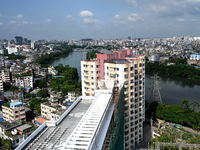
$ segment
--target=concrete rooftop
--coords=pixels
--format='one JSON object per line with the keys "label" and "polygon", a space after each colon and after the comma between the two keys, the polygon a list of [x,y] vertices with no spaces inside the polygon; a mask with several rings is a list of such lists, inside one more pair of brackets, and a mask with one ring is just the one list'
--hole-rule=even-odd
{"label": "concrete rooftop", "polygon": [[[32,141],[33,146],[28,150],[32,150],[39,149],[46,150],[53,149],[58,150],[62,148],[66,142],[67,139],[76,127],[83,116],[90,106],[92,104],[93,100],[84,100],[84,99],[79,102],[79,103],[71,112],[58,126],[54,127],[47,127],[44,132],[42,131],[36,138],[38,137],[40,139],[35,143]],[[27,145],[24,149],[26,149]],[[30,142],[29,144],[31,144]]]}

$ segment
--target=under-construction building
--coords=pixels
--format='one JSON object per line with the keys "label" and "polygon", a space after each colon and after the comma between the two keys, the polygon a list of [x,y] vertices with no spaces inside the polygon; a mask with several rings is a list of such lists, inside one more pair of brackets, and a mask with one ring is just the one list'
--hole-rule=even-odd
{"label": "under-construction building", "polygon": [[[114,80],[115,86],[115,99],[114,124],[110,131],[110,136],[108,133],[105,143],[105,149],[112,149],[116,146],[115,150],[120,147],[115,145],[122,143],[123,149],[128,150],[134,149],[136,144],[137,144],[143,140],[143,122],[145,119],[145,87],[145,63],[144,56],[133,55],[132,50],[126,49],[122,51],[116,50],[118,51],[111,52],[106,50],[100,51],[102,53],[97,54],[97,58],[92,60],[82,60],[81,63],[82,92],[82,97],[95,96],[95,90],[97,86],[98,80]],[[120,142],[116,142],[120,139],[118,138],[124,138]],[[123,118],[119,116],[123,113]],[[124,91],[122,95],[120,91]],[[118,133],[123,132],[123,137],[122,134]]]}

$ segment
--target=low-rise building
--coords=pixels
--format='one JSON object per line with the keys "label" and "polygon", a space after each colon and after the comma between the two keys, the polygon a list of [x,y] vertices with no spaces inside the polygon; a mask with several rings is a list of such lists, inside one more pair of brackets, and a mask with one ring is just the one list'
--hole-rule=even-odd
{"label": "low-rise building", "polygon": [[19,102],[15,102],[3,104],[2,109],[3,115],[3,119],[7,121],[25,120],[24,121],[26,120],[26,115],[25,108],[23,104],[24,103],[17,101]]}
{"label": "low-rise building", "polygon": [[9,122],[5,121],[4,122],[0,122],[0,137],[2,138],[11,140],[12,144],[13,149],[14,148],[16,147],[23,142],[26,138],[32,134],[32,131],[33,133],[35,129],[33,125],[23,124],[22,126],[22,123],[18,121],[13,122]]}
{"label": "low-rise building", "polygon": [[10,82],[10,71],[7,69],[3,69],[5,70],[1,70],[0,74],[0,78],[1,78],[3,82]]}
{"label": "low-rise building", "polygon": [[41,117],[37,118],[34,122],[35,124],[39,126],[43,124],[44,122],[48,120],[48,119]]}
{"label": "low-rise building", "polygon": [[50,119],[51,117],[51,113],[56,114],[58,115],[62,113],[62,108],[61,101],[59,104],[59,100],[57,95],[50,95],[51,102],[46,102],[41,104],[41,113],[42,117],[47,118],[45,119]]}
{"label": "low-rise building", "polygon": [[26,89],[33,89],[33,75],[32,74],[30,75],[26,75],[28,76],[21,74],[23,75],[17,75],[15,76],[14,74],[14,79],[13,80],[15,81],[15,85],[18,87],[24,87]]}
{"label": "low-rise building", "polygon": [[4,92],[3,80],[0,78],[0,92]]}
{"label": "low-rise building", "polygon": [[65,100],[72,102],[75,100],[75,92],[69,92],[68,95],[68,99]]}

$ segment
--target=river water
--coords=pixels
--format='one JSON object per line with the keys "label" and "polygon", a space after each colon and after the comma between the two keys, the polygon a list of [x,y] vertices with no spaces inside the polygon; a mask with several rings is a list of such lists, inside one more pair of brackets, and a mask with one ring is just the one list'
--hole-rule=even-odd
{"label": "river water", "polygon": [[[180,105],[182,101],[182,99],[186,99],[190,101],[194,100],[198,100],[200,104],[200,81],[194,81],[189,79],[181,78],[183,77],[165,76],[160,76],[159,80],[159,87],[161,87],[160,92],[163,104],[164,103],[166,103]],[[70,53],[68,57],[64,58],[62,58],[53,62],[52,65],[56,66],[61,63],[61,64],[66,65],[70,65],[68,66],[73,67],[77,68],[79,76],[80,77],[81,77],[81,68],[80,63],[81,59],[85,59],[86,57],[86,53],[88,52],[78,51],[76,52],[74,52]],[[145,87],[146,96],[146,100],[148,100],[150,96],[151,92],[151,89],[153,85],[153,80],[150,75],[146,75],[145,82],[146,86]],[[81,78],[79,78],[79,82],[81,79]]]}

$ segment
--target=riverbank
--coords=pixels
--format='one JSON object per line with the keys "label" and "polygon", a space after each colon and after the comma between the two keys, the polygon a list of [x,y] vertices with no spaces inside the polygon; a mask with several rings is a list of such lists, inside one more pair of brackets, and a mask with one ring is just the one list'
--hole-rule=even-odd
{"label": "riverbank", "polygon": [[66,57],[70,54],[69,53],[73,52],[73,49],[72,48],[68,48],[59,52],[55,52],[48,54],[47,54],[44,56],[37,59],[34,63],[42,64],[41,65],[42,67],[46,67],[50,65],[52,62],[61,58]]}
{"label": "riverbank", "polygon": [[146,74],[147,73],[155,73],[169,75],[173,75],[175,76],[188,78],[192,79],[196,79],[200,80],[200,69],[195,68],[193,65],[189,66],[186,64],[172,64],[162,63],[155,61],[157,62],[146,62],[145,67]]}

